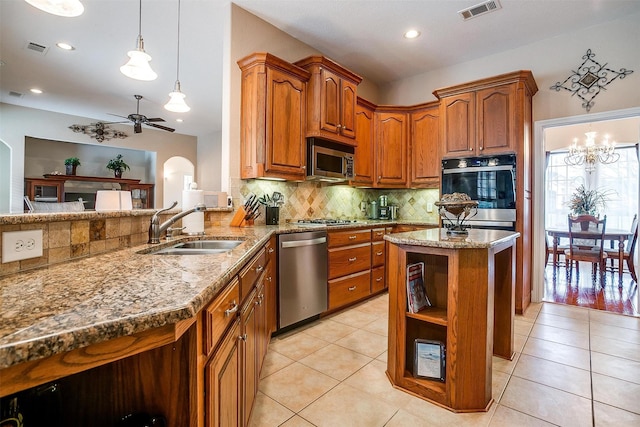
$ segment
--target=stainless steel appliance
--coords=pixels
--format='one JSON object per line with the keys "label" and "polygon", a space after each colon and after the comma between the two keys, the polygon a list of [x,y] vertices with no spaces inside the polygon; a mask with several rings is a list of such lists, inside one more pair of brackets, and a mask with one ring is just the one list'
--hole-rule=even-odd
{"label": "stainless steel appliance", "polygon": [[278,243],[279,255],[278,259],[279,279],[279,329],[284,328],[314,317],[327,310],[328,305],[327,286],[328,274],[327,251],[327,236],[326,231],[312,231],[299,233],[283,234],[278,236]]}
{"label": "stainless steel appliance", "polygon": [[478,213],[468,223],[473,228],[488,228],[510,230],[515,230],[516,212],[516,162],[515,155],[500,155],[491,157],[477,157],[454,159],[447,159],[442,161],[442,194],[465,193],[470,196],[472,200],[478,201]]}
{"label": "stainless steel appliance", "polygon": [[349,146],[335,143],[317,138],[307,138],[307,180],[316,180],[334,182],[345,181],[354,178],[354,148]]}

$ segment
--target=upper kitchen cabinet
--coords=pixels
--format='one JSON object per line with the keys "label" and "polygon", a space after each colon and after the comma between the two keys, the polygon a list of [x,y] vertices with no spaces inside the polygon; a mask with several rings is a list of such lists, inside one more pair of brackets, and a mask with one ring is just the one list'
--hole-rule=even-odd
{"label": "upper kitchen cabinet", "polygon": [[241,178],[278,178],[288,180],[304,180],[306,175],[306,145],[304,124],[306,116],[306,84],[310,76],[307,71],[267,53],[255,53],[238,61],[242,74],[241,113]]}
{"label": "upper kitchen cabinet", "polygon": [[295,64],[311,73],[308,88],[306,131],[307,137],[321,137],[337,142],[350,145],[356,145],[356,125],[357,85],[362,81],[361,77],[327,58],[320,56],[312,56],[296,62]]}
{"label": "upper kitchen cabinet", "polygon": [[439,188],[441,168],[440,145],[441,147],[441,135],[439,104],[437,101],[413,107],[410,113],[410,135],[409,140],[410,176],[410,187],[415,188]]}
{"label": "upper kitchen cabinet", "polygon": [[354,177],[350,184],[357,186],[373,186],[375,174],[374,157],[374,123],[375,105],[361,98],[358,98],[356,108],[356,144],[354,158]]}
{"label": "upper kitchen cabinet", "polygon": [[440,99],[440,110],[442,126],[442,157],[466,157],[513,153],[520,151],[524,142],[523,121],[523,110],[526,102],[531,102],[531,98],[537,91],[537,86],[530,71],[517,71],[514,72],[433,91],[434,95]]}
{"label": "upper kitchen cabinet", "polygon": [[375,186],[385,188],[406,188],[408,181],[407,177],[408,173],[407,159],[408,143],[408,116],[405,107],[382,106],[377,109],[374,116],[375,136],[375,149],[376,157],[375,161],[376,175]]}

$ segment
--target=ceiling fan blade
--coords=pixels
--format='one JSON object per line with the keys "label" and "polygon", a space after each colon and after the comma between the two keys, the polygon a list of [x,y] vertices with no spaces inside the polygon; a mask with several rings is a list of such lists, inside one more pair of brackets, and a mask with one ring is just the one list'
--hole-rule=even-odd
{"label": "ceiling fan blade", "polygon": [[141,123],[135,123],[134,126],[134,133],[141,133],[142,131],[142,127]]}
{"label": "ceiling fan blade", "polygon": [[165,120],[161,118],[147,118],[146,121],[149,122],[165,122]]}
{"label": "ceiling fan blade", "polygon": [[174,132],[175,130],[175,129],[160,125],[154,124],[156,123],[145,123],[149,126],[150,126],[164,130],[170,132]]}

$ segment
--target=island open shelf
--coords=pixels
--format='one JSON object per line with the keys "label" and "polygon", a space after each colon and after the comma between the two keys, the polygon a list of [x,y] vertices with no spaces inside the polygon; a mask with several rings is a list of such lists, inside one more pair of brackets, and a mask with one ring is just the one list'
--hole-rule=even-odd
{"label": "island open shelf", "polygon": [[[389,235],[385,237],[387,248],[387,281],[389,285],[389,343],[387,374],[394,386],[456,412],[469,412],[486,411],[492,403],[491,387],[493,354],[510,360],[513,355],[513,318],[515,311],[514,287],[515,281],[515,243],[518,233],[490,230],[470,230],[469,237],[455,238],[448,237],[445,230],[434,229]],[[416,339],[444,345],[444,357],[443,380],[436,376],[415,371],[414,363],[416,359]],[[424,283],[431,306],[414,313],[409,312],[407,301],[407,264],[424,262]]]}

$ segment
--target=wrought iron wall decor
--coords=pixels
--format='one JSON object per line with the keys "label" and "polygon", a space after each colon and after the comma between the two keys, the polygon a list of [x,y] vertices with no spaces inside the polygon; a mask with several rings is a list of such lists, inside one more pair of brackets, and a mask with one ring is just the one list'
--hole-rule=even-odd
{"label": "wrought iron wall decor", "polygon": [[586,53],[582,58],[583,61],[577,69],[577,71],[572,70],[572,74],[566,78],[563,82],[558,82],[549,88],[559,92],[562,89],[566,90],[577,96],[583,101],[582,106],[588,113],[594,104],[595,97],[611,83],[617,79],[623,79],[634,71],[623,68],[617,71],[607,67],[607,63],[601,64],[593,59],[595,55],[589,48]]}
{"label": "wrought iron wall decor", "polygon": [[125,139],[128,135],[121,131],[112,129],[103,122],[99,122],[88,125],[79,125],[75,124],[68,127],[74,132],[86,134],[95,139],[99,142],[103,142],[104,140],[117,139]]}

